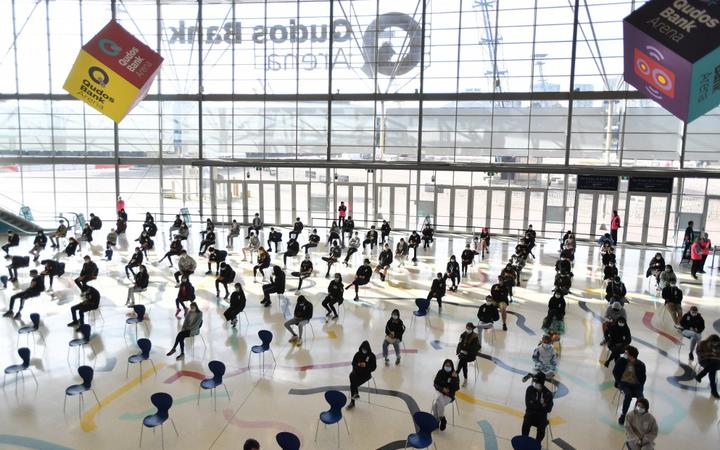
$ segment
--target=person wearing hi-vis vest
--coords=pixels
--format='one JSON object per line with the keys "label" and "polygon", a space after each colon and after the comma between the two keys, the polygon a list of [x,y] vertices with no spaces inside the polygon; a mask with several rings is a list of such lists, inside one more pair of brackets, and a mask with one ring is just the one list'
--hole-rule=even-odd
{"label": "person wearing hi-vis vest", "polygon": [[621,222],[617,210],[613,210],[612,216],[611,217],[610,224],[611,236],[613,240],[613,245],[618,245],[618,230],[621,226]]}

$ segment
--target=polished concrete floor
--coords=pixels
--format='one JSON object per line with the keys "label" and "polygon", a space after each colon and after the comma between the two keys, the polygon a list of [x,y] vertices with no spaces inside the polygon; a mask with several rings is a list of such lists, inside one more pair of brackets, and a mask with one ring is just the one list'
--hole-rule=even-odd
{"label": "polished concrete floor", "polygon": [[[69,307],[77,301],[79,291],[72,282],[82,263],[80,254],[68,260],[66,276],[55,281],[55,296],[46,295],[27,301],[22,320],[0,319],[0,365],[17,364],[17,330],[33,312],[41,313],[46,344],[30,341],[32,367],[40,387],[28,375],[16,385],[14,376],[8,377],[0,410],[0,447],[51,449],[135,448],[139,443],[142,417],[154,411],[149,395],[165,391],[175,398],[170,414],[179,430],[179,438],[168,425],[164,431],[165,447],[172,449],[239,448],[247,437],[256,437],[265,449],[276,448],[275,433],[288,430],[301,437],[303,448],[338,448],[336,427],[321,428],[314,442],[318,413],[328,408],[322,393],[332,387],[347,392],[351,358],[363,340],[369,340],[375,353],[380,354],[385,324],[392,309],[399,308],[407,327],[401,365],[384,366],[381,357],[374,377],[378,391],[363,391],[357,408],[345,413],[350,433],[340,427],[340,449],[402,448],[406,436],[414,430],[411,411],[429,411],[434,396],[433,378],[445,358],[454,358],[455,344],[467,321],[476,320],[476,311],[514,246],[514,239],[493,239],[488,260],[476,262],[456,293],[449,293],[441,316],[434,302],[428,324],[421,320],[410,325],[415,297],[425,296],[433,273],[444,268],[448,254],[462,252],[465,236],[439,237],[431,249],[419,251],[419,264],[398,269],[395,263],[386,284],[376,278],[361,291],[361,302],[345,301],[339,321],[326,324],[321,304],[328,282],[324,277],[324,245],[312,252],[317,274],[307,282],[303,293],[315,304],[315,319],[301,348],[290,344],[282,322],[293,313],[295,279],[288,276],[288,295],[268,308],[260,306],[261,284],[252,282],[252,266],[242,260],[239,240],[230,259],[241,277],[248,299],[247,324],[241,314],[238,329],[229,328],[222,315],[227,303],[214,297],[214,276],[204,276],[206,259],[197,257],[197,229],[193,229],[189,247],[199,266],[193,280],[204,316],[203,341],[198,339],[183,362],[165,356],[181,323],[175,316],[173,271],[165,263],[149,265],[151,284],[141,301],[149,307],[149,334],[156,374],[150,364],[131,367],[126,377],[126,357],[137,352],[134,328],[125,328],[127,281],[122,270],[139,229],[132,228],[111,262],[103,261],[102,229],[90,251],[100,268],[100,278],[93,283],[102,294],[102,317],[92,319],[94,356],[88,348],[84,361],[95,368],[94,386],[102,407],[86,394],[81,415],[77,397],[69,398],[65,412],[63,406],[65,387],[77,382],[78,353],[68,353],[68,341],[76,336],[65,324],[70,321]],[[433,433],[439,449],[510,449],[510,438],[520,433],[526,384],[520,380],[531,366],[530,354],[539,340],[540,326],[552,286],[559,243],[544,240],[535,251],[537,260],[528,264],[510,310],[507,333],[497,329],[494,344],[487,333],[476,378],[471,365],[469,384],[458,393],[459,413],[445,431]],[[644,390],[660,428],[657,449],[718,448],[718,401],[711,399],[706,379],[697,386],[691,377],[698,366],[689,362],[685,348],[678,352],[677,335],[644,275],[647,262],[656,250],[620,246],[617,259],[629,293],[629,324],[649,376]],[[569,300],[554,410],[551,415],[552,433],[550,448],[620,449],[624,436],[617,422],[611,371],[599,365],[601,330],[596,317],[607,305],[600,295],[599,253],[597,247],[580,244],[576,253],[574,286]],[[686,265],[678,269],[686,307],[697,304],[707,323],[706,335],[720,331],[720,296],[711,258],[706,273],[697,281],[690,279]],[[215,358],[227,364],[225,382],[231,396],[217,395],[217,406],[205,392],[197,405],[198,381],[209,373],[207,363]],[[259,343],[257,331],[269,328],[276,336],[272,344],[277,366],[267,357],[264,372],[255,356],[248,371],[249,348]],[[19,284],[0,291],[0,305],[5,308],[11,295],[28,283],[28,269],[22,269]],[[143,448],[161,448],[161,433],[144,430]],[[163,253],[168,237],[161,231],[149,260],[156,262]],[[347,282],[363,256],[357,253],[350,268],[338,267]],[[662,250],[667,261],[677,266],[680,251]],[[25,237],[16,254],[28,251],[31,239]],[[299,266],[299,256],[288,267],[288,272]]]}

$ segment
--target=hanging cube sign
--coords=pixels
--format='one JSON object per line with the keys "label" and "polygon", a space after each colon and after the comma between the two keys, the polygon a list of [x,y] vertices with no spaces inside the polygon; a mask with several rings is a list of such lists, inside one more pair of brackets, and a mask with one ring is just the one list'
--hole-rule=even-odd
{"label": "hanging cube sign", "polygon": [[623,20],[624,48],[624,80],[685,122],[694,120],[720,104],[720,0],[651,0]]}
{"label": "hanging cube sign", "polygon": [[82,48],[63,87],[73,96],[81,100],[118,123],[146,96],[159,69],[163,59],[159,54],[133,36],[115,21],[111,21]]}

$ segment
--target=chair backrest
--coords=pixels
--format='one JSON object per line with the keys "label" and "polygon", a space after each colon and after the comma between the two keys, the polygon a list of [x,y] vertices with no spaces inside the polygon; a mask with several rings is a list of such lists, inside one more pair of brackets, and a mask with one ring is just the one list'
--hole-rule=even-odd
{"label": "chair backrest", "polygon": [[30,349],[26,347],[23,347],[18,349],[18,354],[20,357],[22,361],[22,366],[25,368],[29,367],[30,361]]}
{"label": "chair backrest", "polygon": [[415,303],[418,308],[418,310],[422,312],[427,311],[428,307],[429,309],[430,301],[426,299],[417,298],[419,299],[416,299]]}
{"label": "chair backrest", "polygon": [[39,329],[40,323],[40,315],[37,313],[33,313],[31,314],[30,315],[30,319],[33,325],[32,325],[34,330],[36,331]]}
{"label": "chair backrest", "polygon": [[78,375],[82,378],[83,382],[83,386],[87,388],[91,388],[92,381],[94,377],[94,371],[92,367],[84,365],[78,368]]}
{"label": "chair backrest", "polygon": [[217,385],[222,383],[223,376],[226,370],[225,364],[220,361],[214,360],[209,362],[208,366],[210,371],[213,373],[213,379]]}
{"label": "chair backrest", "polygon": [[437,419],[433,415],[426,412],[418,411],[413,414],[413,420],[418,428],[418,433],[425,434],[431,434],[434,430],[438,428],[439,424]]}
{"label": "chair backrest", "polygon": [[167,419],[169,416],[169,410],[173,403],[173,399],[171,395],[163,392],[152,394],[151,398],[151,402],[157,409],[157,416],[163,419]]}
{"label": "chair backrest", "polygon": [[262,343],[262,345],[265,350],[269,349],[273,336],[272,332],[268,330],[261,330],[257,332],[260,339]]}
{"label": "chair backrest", "polygon": [[91,333],[91,328],[89,324],[84,324],[79,327],[78,331],[82,334],[82,338],[85,342],[89,342]]}
{"label": "chair backrest", "polygon": [[276,435],[276,443],[280,446],[282,450],[300,450],[300,440],[295,434],[288,432],[281,432]]}
{"label": "chair backrest", "polygon": [[143,359],[148,359],[151,349],[152,345],[150,340],[146,338],[142,338],[137,340],[137,344],[141,351]]}
{"label": "chair backrest", "polygon": [[139,305],[133,305],[133,309],[137,317],[138,322],[142,322],[144,319],[145,314],[146,310],[145,306],[141,304],[137,304]]}
{"label": "chair backrest", "polygon": [[195,336],[199,334],[200,330],[201,326],[202,328],[203,321],[201,320],[197,328],[196,328],[192,330],[191,329],[190,336]]}
{"label": "chair backrest", "polygon": [[519,435],[511,438],[511,444],[514,450],[541,450],[541,444],[536,440],[528,436],[523,436]]}
{"label": "chair backrest", "polygon": [[326,391],[324,395],[326,400],[330,406],[332,411],[333,410],[341,411],[347,402],[347,396],[343,393],[339,391],[335,390]]}

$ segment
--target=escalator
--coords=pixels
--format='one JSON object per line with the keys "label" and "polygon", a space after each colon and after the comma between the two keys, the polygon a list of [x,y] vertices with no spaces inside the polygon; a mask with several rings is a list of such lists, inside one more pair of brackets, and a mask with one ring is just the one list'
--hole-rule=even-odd
{"label": "escalator", "polygon": [[26,219],[19,215],[13,213],[2,207],[0,207],[0,232],[5,232],[12,230],[22,234],[34,234],[41,230],[45,229],[39,226],[33,222]]}

